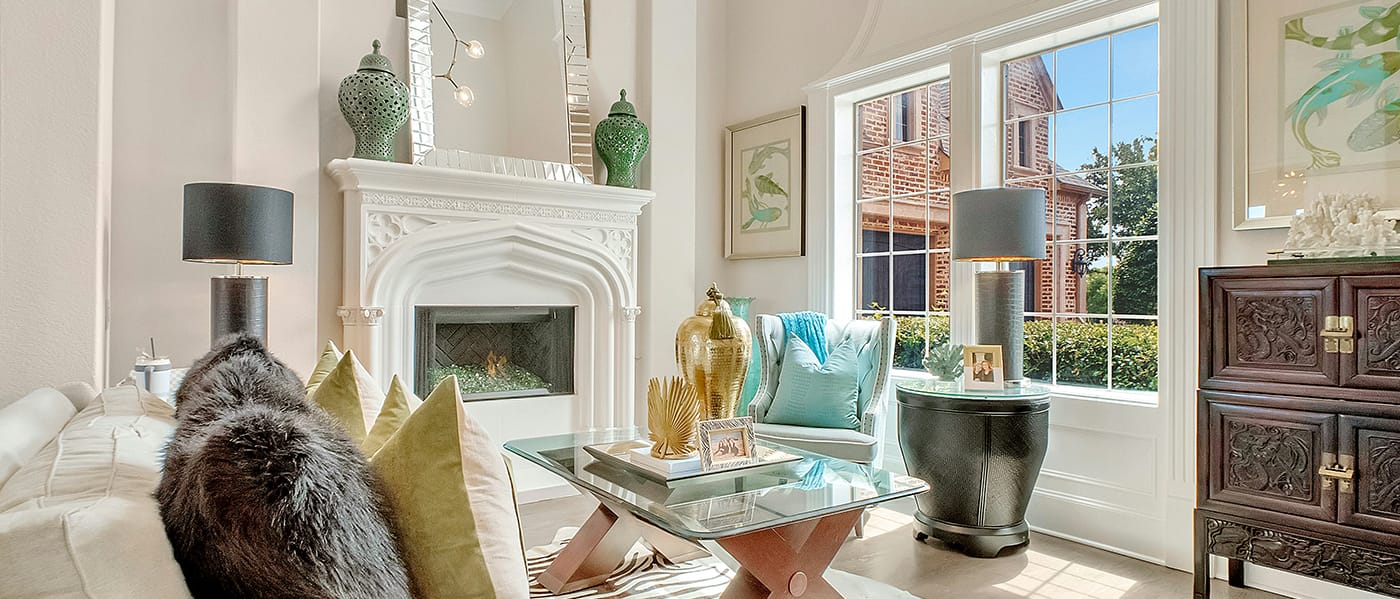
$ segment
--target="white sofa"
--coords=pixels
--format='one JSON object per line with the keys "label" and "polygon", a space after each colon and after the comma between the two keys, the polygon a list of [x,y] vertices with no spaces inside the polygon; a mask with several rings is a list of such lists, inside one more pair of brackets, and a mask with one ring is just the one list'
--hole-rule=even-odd
{"label": "white sofa", "polygon": [[99,395],[84,384],[36,390],[0,410],[0,597],[8,599],[49,598],[189,598],[189,593],[164,531],[153,494],[160,475],[162,450],[175,426],[173,408],[155,396],[130,386],[110,388]]}

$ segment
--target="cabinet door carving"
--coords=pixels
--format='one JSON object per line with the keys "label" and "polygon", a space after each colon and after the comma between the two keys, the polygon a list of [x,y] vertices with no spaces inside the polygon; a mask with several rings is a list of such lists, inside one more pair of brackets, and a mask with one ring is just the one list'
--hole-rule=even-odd
{"label": "cabinet door carving", "polygon": [[1350,493],[1339,494],[1339,522],[1400,534],[1400,421],[1389,419],[1341,416],[1339,427],[1340,454],[1351,457],[1355,463],[1354,483]]}
{"label": "cabinet door carving", "polygon": [[1258,278],[1254,279],[1218,279],[1212,281],[1213,306],[1211,378],[1276,383],[1335,385],[1339,381],[1337,355],[1325,351],[1320,332],[1324,316],[1337,314],[1335,278],[1305,278],[1283,279]]}
{"label": "cabinet door carving", "polygon": [[1324,520],[1334,520],[1336,489],[1325,489],[1317,472],[1323,461],[1323,454],[1335,446],[1335,415],[1210,403],[1210,462],[1212,470],[1209,485],[1210,499],[1283,512]]}
{"label": "cabinet door carving", "polygon": [[1356,352],[1350,356],[1342,356],[1341,368],[1342,384],[1353,387],[1400,390],[1400,277],[1386,276],[1348,277],[1342,279],[1341,297],[1341,313],[1355,315]]}
{"label": "cabinet door carving", "polygon": [[1202,539],[1211,553],[1260,564],[1357,588],[1393,596],[1400,592],[1400,555],[1359,548],[1328,540],[1312,538],[1226,521],[1206,518],[1206,538]]}

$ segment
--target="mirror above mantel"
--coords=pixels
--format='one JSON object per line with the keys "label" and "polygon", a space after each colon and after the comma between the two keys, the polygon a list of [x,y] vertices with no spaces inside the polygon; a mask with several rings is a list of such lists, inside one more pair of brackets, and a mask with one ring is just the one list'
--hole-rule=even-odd
{"label": "mirror above mantel", "polygon": [[591,182],[593,171],[589,110],[586,0],[407,0],[407,23],[410,84],[410,122],[414,163],[563,181]]}

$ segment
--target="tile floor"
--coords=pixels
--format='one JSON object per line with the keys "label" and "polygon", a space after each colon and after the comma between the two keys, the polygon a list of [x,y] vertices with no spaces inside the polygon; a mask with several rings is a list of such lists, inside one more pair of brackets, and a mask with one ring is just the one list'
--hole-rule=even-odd
{"label": "tile floor", "polygon": [[[918,543],[912,536],[912,499],[890,503],[873,511],[864,539],[849,539],[833,563],[833,567],[890,584],[923,598],[990,599],[1117,599],[1190,598],[1192,575],[1049,536],[1033,534],[1031,546],[992,560],[970,558],[942,545]],[[580,526],[597,503],[589,497],[577,496],[523,505],[521,513],[527,547],[548,543],[559,526]],[[1230,588],[1222,581],[1216,581],[1212,589],[1213,599],[1263,599],[1280,597],[1264,591]]]}

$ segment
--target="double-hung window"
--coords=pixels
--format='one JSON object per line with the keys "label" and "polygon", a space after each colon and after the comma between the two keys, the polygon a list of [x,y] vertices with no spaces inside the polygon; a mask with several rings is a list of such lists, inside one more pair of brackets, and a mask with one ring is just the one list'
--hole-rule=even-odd
{"label": "double-hung window", "polygon": [[[899,322],[896,367],[915,369],[928,345],[948,342],[950,305],[975,306],[975,300],[949,302],[973,290],[950,287],[948,212],[950,130],[999,131],[1000,151],[980,150],[982,181],[1044,189],[1047,195],[1047,259],[1012,266],[1026,273],[1026,377],[1061,385],[1127,393],[1157,390],[1157,245],[1158,38],[1156,23],[1147,23],[1004,60],[994,69],[951,69],[955,73],[979,72],[995,81],[944,80],[856,103],[856,316],[894,313]],[[949,85],[996,89],[999,102],[983,102],[982,114],[948,114]],[[910,121],[925,125],[911,130]],[[976,187],[963,181],[958,188]]]}

